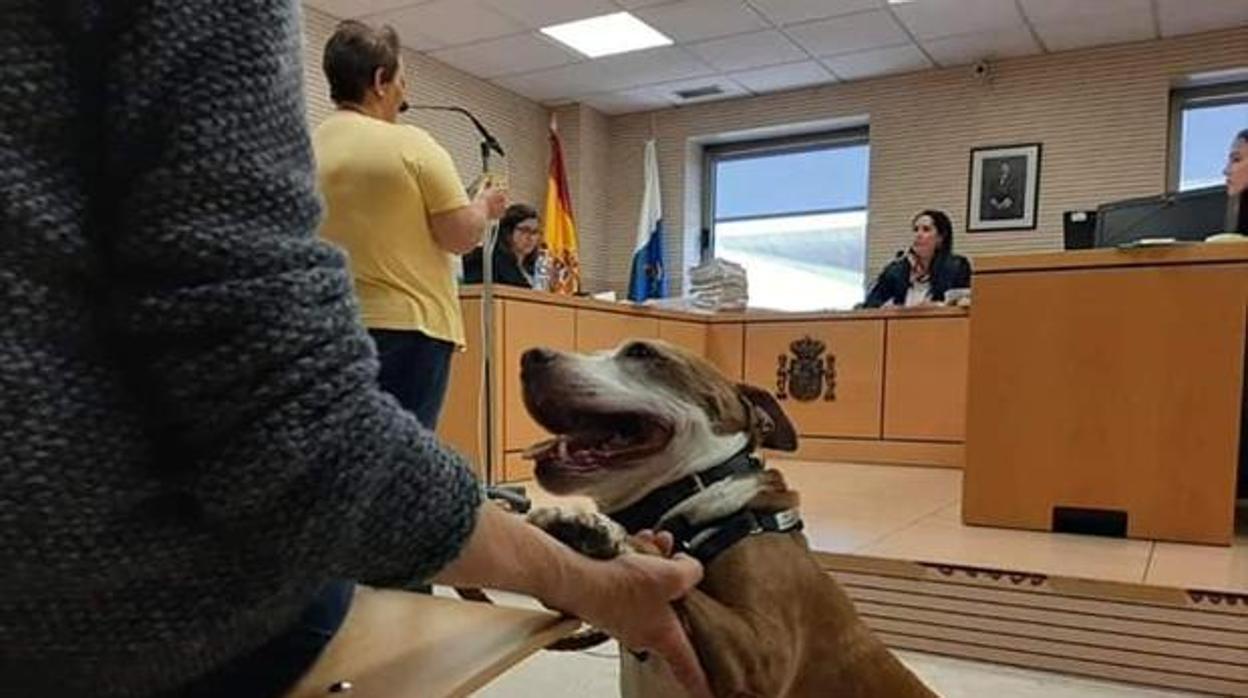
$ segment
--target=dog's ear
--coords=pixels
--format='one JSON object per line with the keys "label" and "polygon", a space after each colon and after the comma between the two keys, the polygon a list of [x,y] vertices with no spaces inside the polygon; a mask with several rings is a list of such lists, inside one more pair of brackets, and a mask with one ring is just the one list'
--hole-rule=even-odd
{"label": "dog's ear", "polygon": [[775,398],[766,390],[746,384],[737,384],[737,392],[750,411],[752,437],[764,448],[791,452],[796,451],[798,440],[795,428]]}

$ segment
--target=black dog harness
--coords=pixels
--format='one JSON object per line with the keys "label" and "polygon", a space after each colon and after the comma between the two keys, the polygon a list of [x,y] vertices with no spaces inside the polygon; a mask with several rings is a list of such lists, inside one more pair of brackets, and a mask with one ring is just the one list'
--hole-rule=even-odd
{"label": "black dog harness", "polygon": [[766,513],[744,509],[716,520],[695,525],[683,515],[664,519],[664,515],[679,504],[716,483],[745,475],[751,475],[762,471],[762,462],[747,449],[738,453],[724,463],[686,477],[657,489],[636,503],[609,515],[631,534],[657,526],[673,535],[678,551],[685,552],[706,564],[736,543],[751,536],[771,532],[785,532],[802,530],[803,524],[796,510]]}

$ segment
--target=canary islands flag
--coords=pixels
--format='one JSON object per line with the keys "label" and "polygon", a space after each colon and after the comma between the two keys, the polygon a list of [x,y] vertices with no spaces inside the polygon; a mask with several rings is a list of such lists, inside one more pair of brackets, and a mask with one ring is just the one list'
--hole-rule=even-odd
{"label": "canary islands flag", "polygon": [[667,296],[667,280],[663,262],[661,193],[655,140],[651,139],[645,144],[644,165],[645,183],[635,241],[629,287],[629,298],[636,303],[651,298],[661,298]]}

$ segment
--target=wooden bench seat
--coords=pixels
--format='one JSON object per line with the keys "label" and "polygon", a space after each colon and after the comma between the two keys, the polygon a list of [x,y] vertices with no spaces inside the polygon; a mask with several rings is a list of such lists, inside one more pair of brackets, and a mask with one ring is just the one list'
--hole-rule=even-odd
{"label": "wooden bench seat", "polygon": [[[352,607],[341,629],[325,650],[318,662],[286,698],[323,698],[334,695],[350,698],[428,698],[444,696],[468,696],[526,657],[579,628],[579,622],[552,613],[441,598],[419,594],[357,587]],[[351,691],[331,694],[331,686],[342,681],[351,683]]]}

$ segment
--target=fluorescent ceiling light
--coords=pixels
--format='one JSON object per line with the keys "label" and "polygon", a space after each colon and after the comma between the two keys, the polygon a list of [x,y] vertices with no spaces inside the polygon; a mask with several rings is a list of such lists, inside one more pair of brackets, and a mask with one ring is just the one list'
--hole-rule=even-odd
{"label": "fluorescent ceiling light", "polygon": [[541,28],[541,32],[589,57],[594,58],[673,44],[672,40],[628,12],[620,12]]}

